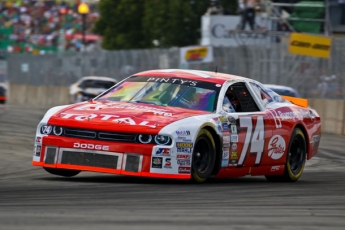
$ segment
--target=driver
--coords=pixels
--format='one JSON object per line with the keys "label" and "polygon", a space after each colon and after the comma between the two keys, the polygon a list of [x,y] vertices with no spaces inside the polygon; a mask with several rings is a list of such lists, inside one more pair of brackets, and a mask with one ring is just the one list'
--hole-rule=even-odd
{"label": "driver", "polygon": [[232,113],[237,112],[236,109],[237,109],[238,101],[234,93],[230,91],[228,91],[225,96],[224,100],[223,101],[223,109],[225,112]]}
{"label": "driver", "polygon": [[228,97],[229,96],[225,96],[224,100],[223,101],[223,110],[228,113],[232,113],[236,112],[236,111],[230,101]]}

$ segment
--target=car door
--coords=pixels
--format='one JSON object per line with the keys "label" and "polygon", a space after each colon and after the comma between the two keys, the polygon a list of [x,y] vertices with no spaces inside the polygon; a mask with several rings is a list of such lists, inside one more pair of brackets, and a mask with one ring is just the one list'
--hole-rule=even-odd
{"label": "car door", "polygon": [[250,82],[250,84],[256,93],[259,99],[265,108],[266,118],[269,124],[270,124],[267,128],[271,129],[271,136],[267,141],[265,145],[265,152],[264,156],[262,160],[262,165],[270,165],[272,166],[277,165],[281,165],[285,164],[288,145],[289,144],[291,129],[294,123],[292,119],[281,119],[284,118],[286,114],[290,114],[291,110],[287,107],[275,106],[269,106],[275,102],[270,95],[266,90],[264,86],[257,82]]}
{"label": "car door", "polygon": [[[237,168],[246,167],[259,167],[264,164],[269,163],[265,161],[266,156],[265,155],[269,141],[272,136],[273,123],[272,118],[267,112],[264,104],[259,97],[260,93],[255,91],[255,89],[249,83],[243,82],[238,82],[229,86],[225,93],[224,98],[230,93],[236,96],[232,101],[236,101],[236,112],[228,113],[226,114],[228,122],[226,127],[223,123],[223,139],[228,140],[224,136],[229,135],[230,142],[227,150],[227,145],[223,146],[223,151],[229,151],[228,167],[233,167]],[[222,166],[225,166],[223,159]]]}

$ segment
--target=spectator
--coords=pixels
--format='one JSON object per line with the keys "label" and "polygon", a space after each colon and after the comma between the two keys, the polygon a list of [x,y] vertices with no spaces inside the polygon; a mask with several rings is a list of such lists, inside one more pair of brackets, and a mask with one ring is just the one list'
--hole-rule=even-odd
{"label": "spectator", "polygon": [[255,11],[260,7],[257,0],[240,0],[239,4],[241,11],[241,16],[242,16],[240,29],[244,31],[247,23],[247,21],[249,25],[251,30],[255,30],[255,21],[256,13]]}
{"label": "spectator", "polygon": [[206,15],[222,15],[224,14],[224,10],[219,0],[211,0],[210,2],[210,6],[207,10],[205,14]]}
{"label": "spectator", "polygon": [[[0,29],[2,40],[8,40],[4,43],[8,44],[7,50],[14,52],[30,52],[33,47],[48,50],[57,50],[58,44],[61,39],[65,40],[66,50],[76,50],[80,49],[81,33],[82,24],[81,15],[78,13],[77,8],[81,1],[79,0],[72,4],[69,4],[64,1],[47,0],[45,1],[21,0],[23,1],[10,1],[0,4]],[[88,39],[93,22],[97,19],[98,15],[94,8],[91,4],[90,12],[87,16],[86,34],[87,38],[87,43],[92,45],[96,42],[95,35],[92,36],[92,41]],[[62,31],[63,35],[59,36],[59,31]]]}
{"label": "spectator", "polygon": [[338,0],[339,6],[340,6],[341,14],[340,24],[345,25],[345,0]]}

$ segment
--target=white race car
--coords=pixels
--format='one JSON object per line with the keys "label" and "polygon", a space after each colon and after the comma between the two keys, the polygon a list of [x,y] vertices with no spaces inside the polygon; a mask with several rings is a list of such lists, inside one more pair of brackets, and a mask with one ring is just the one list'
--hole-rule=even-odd
{"label": "white race car", "polygon": [[75,83],[70,86],[70,99],[71,103],[75,103],[79,102],[86,101],[95,97],[117,83],[117,80],[114,79],[109,77],[95,76],[87,76],[82,78]]}
{"label": "white race car", "polygon": [[307,100],[299,98],[280,96],[257,81],[242,77],[226,74],[193,70],[160,69],[137,73],[125,79],[92,100],[69,105],[54,107],[48,111],[37,127],[32,164],[43,168],[51,174],[70,177],[84,171],[148,177],[179,179],[192,179],[198,182],[203,182],[209,177],[224,178],[239,177],[248,175],[257,176],[265,176],[270,181],[297,181],[302,174],[306,162],[317,153],[321,135],[321,118],[314,109],[308,108]]}

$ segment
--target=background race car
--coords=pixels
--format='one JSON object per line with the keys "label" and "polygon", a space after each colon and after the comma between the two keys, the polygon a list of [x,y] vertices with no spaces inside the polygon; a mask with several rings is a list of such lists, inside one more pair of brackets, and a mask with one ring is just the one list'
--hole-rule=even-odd
{"label": "background race car", "polygon": [[95,97],[101,93],[108,89],[117,83],[117,80],[114,79],[109,77],[95,76],[87,76],[82,78],[75,83],[70,86],[70,93],[71,103],[78,103],[76,102],[86,101]]}
{"label": "background race car", "polygon": [[0,104],[5,104],[7,100],[7,85],[5,83],[1,83],[0,81]]}
{"label": "background race car", "polygon": [[300,95],[296,90],[291,87],[280,85],[269,84],[265,84],[264,86],[272,90],[278,94],[284,96],[300,97]]}

